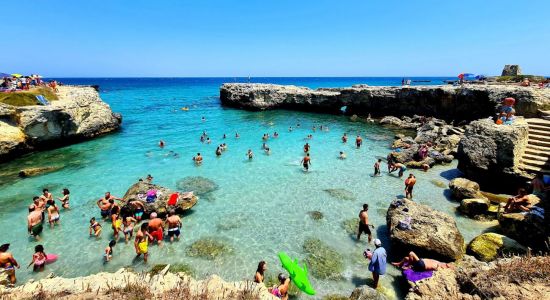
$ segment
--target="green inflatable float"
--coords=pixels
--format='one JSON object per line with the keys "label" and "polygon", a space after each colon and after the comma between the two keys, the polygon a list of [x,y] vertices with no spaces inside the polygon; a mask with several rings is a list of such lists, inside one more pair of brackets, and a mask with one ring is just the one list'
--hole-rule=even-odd
{"label": "green inflatable float", "polygon": [[285,252],[279,252],[278,256],[281,262],[283,268],[289,272],[292,282],[302,291],[309,295],[315,295],[315,291],[311,285],[308,279],[308,273],[306,265],[304,263],[303,268],[299,266],[297,258],[293,261]]}

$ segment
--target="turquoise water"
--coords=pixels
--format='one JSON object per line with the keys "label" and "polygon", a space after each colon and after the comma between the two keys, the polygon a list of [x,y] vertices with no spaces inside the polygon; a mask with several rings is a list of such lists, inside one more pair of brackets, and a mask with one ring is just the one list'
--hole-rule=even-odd
{"label": "turquoise water", "polygon": [[[12,243],[11,250],[23,266],[29,263],[36,242],[26,237],[26,208],[43,187],[48,187],[58,197],[62,188],[67,186],[71,191],[71,211],[62,211],[60,226],[52,230],[45,228],[42,241],[47,252],[61,255],[57,263],[48,266],[44,274],[33,274],[28,268],[17,271],[20,282],[43,277],[52,272],[59,276],[73,277],[130,266],[138,270],[147,270],[156,263],[187,263],[195,269],[198,277],[218,274],[227,280],[252,279],[258,260],[268,261],[270,276],[281,272],[276,254],[281,250],[301,259],[305,257],[302,247],[305,238],[316,237],[332,246],[345,257],[344,279],[336,281],[311,279],[320,296],[335,293],[349,295],[355,286],[366,283],[371,278],[360,252],[367,247],[366,239],[357,243],[340,225],[345,220],[356,217],[363,203],[369,203],[371,223],[377,226],[376,235],[388,246],[385,219],[386,210],[391,200],[402,195],[403,181],[387,174],[383,165],[383,177],[371,178],[373,164],[378,156],[385,157],[394,134],[391,130],[376,125],[350,122],[347,117],[286,111],[248,112],[220,107],[218,95],[219,84],[229,79],[64,79],[66,83],[101,84],[101,98],[124,116],[123,128],[120,132],[68,147],[29,155],[3,165],[0,175],[0,229],[1,243]],[[95,203],[106,190],[121,198],[129,186],[148,174],[153,174],[155,183],[175,189],[178,181],[188,176],[203,176],[216,182],[220,187],[206,198],[202,198],[192,212],[184,216],[181,241],[161,247],[151,246],[149,265],[134,259],[134,247],[120,242],[115,249],[115,259],[108,264],[102,264],[102,252],[111,237],[110,224],[104,224],[104,232],[100,240],[88,238],[88,220],[93,216],[100,217]],[[447,200],[445,189],[430,183],[435,180],[445,184],[458,173],[453,165],[434,168],[427,173],[417,172],[416,200],[454,216],[457,203]],[[287,79],[280,78],[257,80],[266,82],[289,83],[305,86],[344,86],[359,83],[380,84],[399,84],[401,79],[359,79],[355,78]],[[233,249],[232,253],[212,261],[187,256],[185,249],[194,242],[207,236],[225,242]],[[65,166],[61,170],[41,176],[22,180],[12,174],[25,166]],[[467,242],[490,225],[456,216],[458,225]],[[311,143],[312,168],[310,173],[304,173],[299,166],[303,153],[302,147],[308,134],[314,134]],[[389,268],[389,274],[381,280],[386,293],[393,294],[399,283],[396,270]],[[351,144],[342,144],[340,138],[344,131],[351,137],[359,133],[367,139],[360,151]],[[356,200],[342,200],[331,197],[324,189],[344,189],[354,193]],[[273,153],[268,156],[261,151],[262,134],[278,131],[281,136],[266,141]],[[196,167],[190,159],[197,151],[204,155],[204,165]],[[219,159],[215,155],[215,147],[222,142],[228,143],[228,149]],[[307,213],[314,210],[323,212],[324,220],[314,222]],[[212,144],[202,144],[199,139],[204,130],[213,140]],[[312,131],[312,127],[322,125],[330,127],[328,132]],[[249,148],[257,154],[251,162],[244,156]],[[338,151],[346,151],[348,160],[337,160]],[[159,138],[167,143],[162,150],[157,145]],[[168,156],[170,150],[179,153],[179,158]],[[188,112],[180,111],[185,106],[192,108]],[[239,132],[240,138],[234,139],[235,132]],[[293,126],[294,131],[288,132],[288,126]],[[221,139],[226,132],[228,139]]]}

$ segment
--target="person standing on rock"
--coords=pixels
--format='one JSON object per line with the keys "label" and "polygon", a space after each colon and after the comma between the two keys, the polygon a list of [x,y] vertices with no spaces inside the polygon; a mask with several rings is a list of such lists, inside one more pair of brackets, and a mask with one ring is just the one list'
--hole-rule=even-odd
{"label": "person standing on rock", "polygon": [[413,197],[413,188],[416,182],[416,177],[411,173],[405,181],[405,197],[409,199],[412,199]]}
{"label": "person standing on rock", "polygon": [[363,209],[360,211],[359,216],[359,221],[357,239],[359,242],[361,234],[364,233],[368,235],[368,242],[370,243],[372,239],[372,234],[370,230],[368,211],[368,204],[363,204]]}
{"label": "person standing on rock", "polygon": [[368,267],[369,271],[371,271],[373,276],[373,287],[375,290],[378,286],[379,280],[379,276],[386,274],[386,261],[387,255],[386,251],[382,246],[380,239],[375,239],[374,242],[376,249],[373,251],[371,260]]}
{"label": "person standing on rock", "polygon": [[0,246],[0,270],[4,273],[8,275],[11,286],[12,285],[16,284],[15,268],[20,268],[20,266],[11,253],[7,252],[9,249],[10,244],[4,244]]}

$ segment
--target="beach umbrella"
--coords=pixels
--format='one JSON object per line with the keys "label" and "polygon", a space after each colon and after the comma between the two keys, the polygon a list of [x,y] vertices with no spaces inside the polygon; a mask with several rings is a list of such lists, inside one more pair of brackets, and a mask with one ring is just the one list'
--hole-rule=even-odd
{"label": "beach umbrella", "polygon": [[15,74],[11,74],[11,76],[18,78],[22,77],[24,75],[16,73]]}

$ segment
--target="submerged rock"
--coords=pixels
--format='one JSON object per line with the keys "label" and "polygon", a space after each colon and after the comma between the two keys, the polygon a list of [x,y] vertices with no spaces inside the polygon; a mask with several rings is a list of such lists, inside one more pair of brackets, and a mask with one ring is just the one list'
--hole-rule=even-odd
{"label": "submerged rock", "polygon": [[19,177],[25,178],[28,177],[32,177],[45,174],[47,173],[54,172],[63,168],[63,166],[50,166],[46,167],[39,167],[29,168],[23,169],[18,173]]}
{"label": "submerged rock", "polygon": [[515,254],[526,254],[527,249],[516,241],[503,235],[495,233],[484,233],[474,238],[469,244],[467,248],[467,253],[474,256],[481,261],[490,261],[494,260],[499,256]]}
{"label": "submerged rock", "polygon": [[[198,197],[192,194],[179,193],[177,200],[176,205],[172,206],[168,206],[167,202],[172,194],[177,192],[164,187],[142,181],[139,181],[131,186],[126,193],[123,198],[124,203],[127,203],[131,201],[139,201],[145,205],[145,217],[149,215],[152,212],[157,212],[161,218],[163,216],[171,209],[175,209],[178,214],[180,214],[187,210],[191,209],[198,201]],[[157,197],[153,202],[147,202],[147,193],[155,189]],[[133,207],[127,204],[125,208],[133,212]]]}
{"label": "submerged rock", "polygon": [[349,234],[352,235],[357,234],[359,223],[359,219],[357,218],[351,218],[353,219],[348,219],[342,222],[341,225],[344,230]]}
{"label": "submerged rock", "polygon": [[357,199],[354,193],[345,189],[337,188],[339,189],[325,189],[324,191],[330,195],[332,197],[341,200],[355,200]]}
{"label": "submerged rock", "polygon": [[324,217],[323,213],[319,211],[311,211],[309,212],[308,213],[308,214],[312,219],[317,221],[323,219]]}
{"label": "submerged rock", "polygon": [[[454,219],[448,215],[435,210],[428,206],[419,204],[413,201],[406,199],[392,201],[388,210],[386,218],[391,240],[397,250],[404,254],[414,250],[420,257],[432,258],[447,261],[453,261],[462,257],[463,253],[464,239],[457,227]],[[410,216],[410,229],[405,228],[399,223],[406,223]]]}
{"label": "submerged rock", "polygon": [[436,186],[440,188],[446,188],[447,186],[448,185],[444,182],[440,180],[431,179],[430,182],[431,183]]}
{"label": "submerged rock", "polygon": [[177,189],[184,191],[192,191],[199,196],[203,196],[208,194],[218,189],[219,187],[215,182],[207,178],[200,176],[190,176],[192,177],[187,177],[177,182]]}
{"label": "submerged rock", "polygon": [[351,300],[383,300],[387,299],[384,295],[380,293],[376,290],[371,287],[366,285],[362,285],[362,286],[355,288],[349,298],[345,298]]}
{"label": "submerged rock", "polygon": [[309,238],[304,243],[303,248],[307,255],[304,261],[312,275],[319,279],[338,279],[342,278],[342,273],[344,270],[343,256],[338,252],[320,240],[315,238]]}
{"label": "submerged rock", "polygon": [[478,198],[481,199],[487,198],[481,194],[479,184],[473,181],[469,180],[465,178],[455,178],[449,182],[449,187],[451,191],[453,198],[457,200]]}
{"label": "submerged rock", "polygon": [[196,241],[192,244],[186,249],[186,254],[191,257],[197,257],[209,260],[213,260],[219,257],[224,255],[231,254],[233,251],[232,247],[216,238],[203,238]]}
{"label": "submerged rock", "polygon": [[241,215],[231,215],[227,217],[225,217],[216,226],[219,231],[226,231],[239,228],[243,226],[247,220],[247,218]]}

